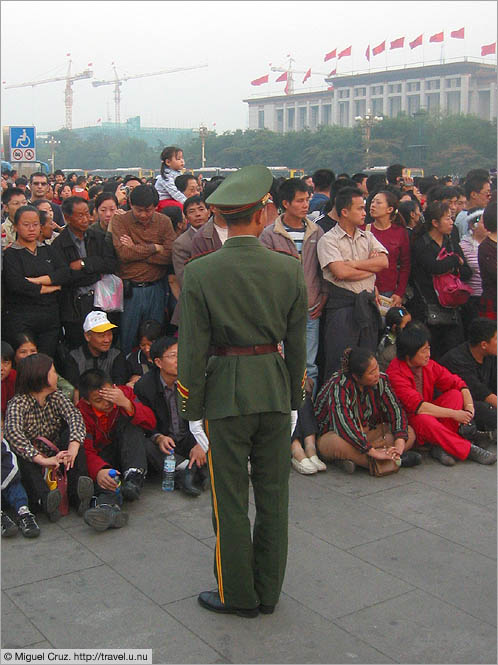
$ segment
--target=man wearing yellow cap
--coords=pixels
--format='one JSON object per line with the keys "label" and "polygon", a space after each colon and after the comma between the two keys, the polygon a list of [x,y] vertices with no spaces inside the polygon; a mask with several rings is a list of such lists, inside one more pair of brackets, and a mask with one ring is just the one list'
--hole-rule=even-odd
{"label": "man wearing yellow cap", "polygon": [[[206,201],[227,220],[228,239],[219,251],[194,259],[186,266],[181,301],[181,318],[179,330],[178,397],[181,416],[191,421],[204,420],[209,442],[208,456],[212,491],[213,521],[216,536],[215,567],[219,590],[200,593],[199,603],[208,610],[248,617],[272,613],[279,598],[286,565],[288,535],[288,481],[290,465],[291,410],[299,408],[304,397],[307,305],[306,287],[300,262],[293,257],[266,249],[258,239],[265,226],[264,208],[272,181],[272,174],[265,166],[247,166],[229,176]],[[256,515],[252,537],[248,513],[249,480],[247,460],[251,461],[251,476],[256,506]],[[278,342],[284,342],[285,360],[277,350]]]}

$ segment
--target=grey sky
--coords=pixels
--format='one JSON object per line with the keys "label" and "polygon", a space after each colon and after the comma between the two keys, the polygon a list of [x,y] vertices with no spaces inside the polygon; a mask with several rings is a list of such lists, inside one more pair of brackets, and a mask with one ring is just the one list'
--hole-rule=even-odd
{"label": "grey sky", "polygon": [[[150,72],[162,69],[208,63],[208,68],[128,81],[122,84],[121,120],[140,114],[144,126],[197,127],[202,121],[219,132],[247,127],[247,105],[242,102],[244,98],[283,91],[285,83],[273,83],[279,74],[271,72],[268,64],[285,65],[287,53],[294,57],[296,70],[330,72],[338,61],[323,62],[325,53],[352,45],[353,55],[338,62],[338,73],[367,69],[366,48],[404,36],[406,48],[371,58],[372,68],[439,60],[442,46],[428,43],[429,35],[445,30],[444,58],[479,57],[481,46],[496,41],[496,2],[313,2],[245,2],[146,2],[18,2],[6,0],[1,3],[2,65],[1,80],[11,84],[63,75],[66,71],[69,52],[73,61],[73,72],[82,71],[91,61],[95,79],[113,79],[111,62],[115,61],[120,75]],[[38,132],[62,127],[64,123],[64,81],[29,88],[2,90],[2,125],[36,124]],[[92,87],[90,79],[74,82],[73,127],[94,125],[99,118],[114,120],[113,86]],[[296,90],[325,89],[324,77],[314,76],[303,86],[301,74],[296,77]],[[249,82],[269,72],[271,84],[254,88]],[[424,32],[424,46],[411,51],[406,43]],[[465,27],[465,40],[450,39],[449,32]],[[496,62],[495,56],[487,56],[486,62]]]}

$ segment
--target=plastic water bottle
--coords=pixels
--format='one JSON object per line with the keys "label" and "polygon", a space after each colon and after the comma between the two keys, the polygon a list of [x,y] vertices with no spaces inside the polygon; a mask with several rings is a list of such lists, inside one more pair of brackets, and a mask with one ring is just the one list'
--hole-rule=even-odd
{"label": "plastic water bottle", "polygon": [[173,452],[164,458],[163,468],[162,491],[173,491],[174,489],[175,470],[176,466],[176,460]]}
{"label": "plastic water bottle", "polygon": [[117,483],[117,487],[115,491],[116,497],[117,495],[118,501],[122,500],[121,493],[121,482],[120,475],[118,471],[114,469],[110,469],[108,473],[109,476],[114,479]]}

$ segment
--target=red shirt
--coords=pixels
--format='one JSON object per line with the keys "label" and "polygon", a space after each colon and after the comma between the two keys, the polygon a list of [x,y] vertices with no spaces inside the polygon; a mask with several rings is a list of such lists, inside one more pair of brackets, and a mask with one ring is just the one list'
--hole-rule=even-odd
{"label": "red shirt", "polygon": [[376,278],[376,286],[381,294],[391,292],[403,298],[407,285],[410,272],[410,246],[408,234],[405,228],[396,224],[392,224],[391,227],[385,230],[379,230],[372,223],[368,229],[375,237],[389,252],[388,257],[389,267],[377,273]]}

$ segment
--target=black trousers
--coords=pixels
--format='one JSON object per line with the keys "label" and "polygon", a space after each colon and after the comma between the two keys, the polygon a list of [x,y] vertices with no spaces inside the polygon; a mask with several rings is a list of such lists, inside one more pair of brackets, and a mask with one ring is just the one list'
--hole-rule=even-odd
{"label": "black trousers", "polygon": [[[147,460],[150,468],[156,472],[162,474],[164,462],[165,454],[161,452],[157,444],[152,441],[149,437],[146,437],[146,441],[145,445]],[[182,438],[175,440],[175,447],[174,452],[177,468],[180,463],[189,458],[190,450],[196,445],[196,441],[189,430]]]}
{"label": "black trousers", "polygon": [[487,402],[479,401],[474,402],[475,411],[475,415],[474,419],[478,430],[483,431],[489,431],[496,430],[497,426],[497,409]]}
{"label": "black trousers", "polygon": [[291,441],[298,439],[303,446],[304,444],[304,440],[307,436],[318,433],[318,426],[314,412],[313,403],[310,395],[308,393],[304,402],[298,412],[298,418],[293,434],[292,432]]}
{"label": "black trousers", "polygon": [[[122,476],[125,471],[131,468],[143,469],[145,474],[147,470],[146,445],[146,438],[143,430],[139,427],[133,424],[125,417],[121,415],[117,419],[116,424],[111,433],[111,442],[99,451],[99,456],[113,468],[120,472]],[[97,498],[97,504],[105,503],[113,504],[119,501],[115,493],[104,489],[95,482],[94,485],[95,494]]]}
{"label": "black trousers", "polygon": [[60,325],[58,308],[47,307],[31,308],[28,307],[21,312],[11,311],[4,312],[2,319],[4,338],[12,344],[13,338],[19,333],[28,333],[33,336],[37,344],[38,352],[43,353],[54,359],[56,353],[60,332]]}
{"label": "black trousers", "polygon": [[[40,503],[49,490],[44,478],[45,467],[29,461],[19,456],[18,461],[22,482],[27,493],[31,509],[35,510],[39,509]],[[77,494],[77,486],[79,477],[88,475],[84,446],[81,445],[73,467],[67,472],[68,486],[68,497],[70,505],[76,506],[80,503]],[[65,441],[56,443],[60,450],[67,450],[69,441],[66,439]]]}

